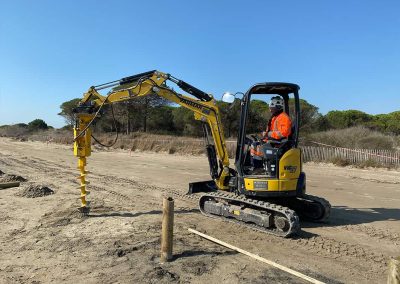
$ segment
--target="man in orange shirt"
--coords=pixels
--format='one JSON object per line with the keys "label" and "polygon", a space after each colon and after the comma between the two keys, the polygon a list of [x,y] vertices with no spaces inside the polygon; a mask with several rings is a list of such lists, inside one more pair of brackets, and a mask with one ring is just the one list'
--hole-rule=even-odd
{"label": "man in orange shirt", "polygon": [[[269,109],[272,115],[271,119],[269,121],[265,132],[263,132],[263,141],[267,143],[272,143],[277,140],[287,139],[291,134],[292,123],[290,118],[288,114],[284,110],[284,101],[280,96],[272,97],[269,105]],[[261,151],[261,146],[259,142],[254,142],[251,146],[250,152],[251,156],[251,164],[253,168],[258,168],[262,167],[262,160],[263,154]]]}
{"label": "man in orange shirt", "polygon": [[265,132],[263,132],[264,140],[266,143],[270,139],[280,140],[285,138],[287,139],[291,134],[292,123],[290,118],[288,114],[283,111],[284,107],[284,102],[282,98],[277,96],[271,98],[271,103],[270,101],[269,108],[272,116],[268,123],[267,128]]}

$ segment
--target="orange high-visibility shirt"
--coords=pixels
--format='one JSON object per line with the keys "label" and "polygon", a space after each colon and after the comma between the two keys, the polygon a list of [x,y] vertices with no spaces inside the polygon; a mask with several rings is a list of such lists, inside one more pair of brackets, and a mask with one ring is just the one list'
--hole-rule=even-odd
{"label": "orange high-visibility shirt", "polygon": [[279,115],[272,117],[271,121],[268,125],[266,130],[267,136],[268,137],[279,140],[284,138],[288,138],[290,136],[291,132],[292,123],[290,118],[288,114],[284,111],[279,114]]}

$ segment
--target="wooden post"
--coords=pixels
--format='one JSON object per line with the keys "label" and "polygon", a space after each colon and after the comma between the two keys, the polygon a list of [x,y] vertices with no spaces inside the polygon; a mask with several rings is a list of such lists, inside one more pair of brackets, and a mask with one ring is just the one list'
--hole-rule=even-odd
{"label": "wooden post", "polygon": [[388,273],[387,284],[400,284],[400,257],[395,258],[397,259],[390,259],[389,264],[389,269]]}
{"label": "wooden post", "polygon": [[163,199],[163,215],[162,226],[161,249],[161,263],[170,261],[172,259],[173,239],[173,233],[174,211],[174,201],[172,197],[168,197]]}
{"label": "wooden post", "polygon": [[4,189],[14,187],[19,187],[20,183],[21,182],[7,182],[3,183],[0,183],[0,189]]}

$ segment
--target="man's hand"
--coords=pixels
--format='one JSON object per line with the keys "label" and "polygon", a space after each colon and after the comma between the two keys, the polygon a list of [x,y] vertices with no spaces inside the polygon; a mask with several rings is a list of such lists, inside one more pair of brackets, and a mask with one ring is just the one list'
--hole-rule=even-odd
{"label": "man's hand", "polygon": [[266,133],[268,132],[264,131],[262,133],[262,141],[265,143],[269,140],[270,136],[270,132]]}
{"label": "man's hand", "polygon": [[273,131],[269,131],[268,133],[264,131],[262,133],[262,137],[267,138],[271,138],[272,132]]}

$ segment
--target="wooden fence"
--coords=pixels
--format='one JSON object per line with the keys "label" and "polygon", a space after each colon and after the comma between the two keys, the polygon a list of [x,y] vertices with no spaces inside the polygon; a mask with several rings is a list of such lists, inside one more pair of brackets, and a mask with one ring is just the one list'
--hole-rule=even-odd
{"label": "wooden fence", "polygon": [[[341,160],[351,164],[359,164],[365,162],[372,162],[371,165],[382,166],[389,166],[400,167],[400,151],[361,149],[350,149],[315,142],[311,142],[319,146],[301,146],[303,162],[315,161],[314,162],[336,162]],[[152,150],[152,148],[159,146],[166,149],[170,146],[172,146],[178,149],[183,148],[188,152],[186,148],[190,149],[194,152],[199,153],[204,153],[204,140],[200,139],[133,139],[138,143],[140,142],[149,147],[138,147],[142,150]],[[234,157],[236,149],[236,141],[232,140],[226,141],[228,152],[230,157]],[[133,145],[132,139],[128,139],[125,144],[131,146]]]}
{"label": "wooden fence", "polygon": [[332,162],[336,159],[341,159],[353,164],[364,163],[362,162],[372,161],[385,166],[400,166],[400,152],[396,152],[387,150],[356,149],[350,149],[338,147],[331,147],[309,146],[301,146],[303,162],[314,161]]}

